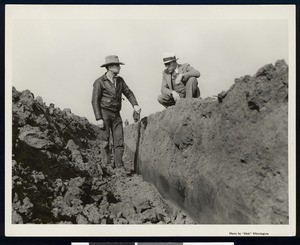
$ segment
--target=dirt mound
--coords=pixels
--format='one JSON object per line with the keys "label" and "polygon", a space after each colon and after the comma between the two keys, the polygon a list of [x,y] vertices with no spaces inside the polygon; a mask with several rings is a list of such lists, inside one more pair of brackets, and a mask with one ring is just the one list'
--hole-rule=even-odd
{"label": "dirt mound", "polygon": [[289,220],[288,213],[288,67],[282,59],[274,65],[270,64],[263,67],[253,76],[245,76],[237,79],[228,91],[224,91],[216,98],[180,100],[176,105],[143,119],[140,124],[129,125],[125,130],[125,159],[136,159],[136,163],[140,172],[145,179],[153,183],[165,198],[177,204],[195,219],[197,223],[236,224],[287,224]]}
{"label": "dirt mound", "polygon": [[102,165],[99,136],[102,132],[98,127],[89,123],[87,119],[73,114],[70,109],[61,110],[53,104],[46,106],[41,97],[34,98],[33,94],[28,89],[20,93],[13,87],[13,138],[12,146],[13,150],[12,163],[12,223],[31,223],[54,224],[60,223],[69,224],[132,224],[155,223],[192,223],[186,215],[179,215],[179,210],[174,210],[165,203],[155,188],[149,183],[144,182],[139,176],[128,177],[125,173],[119,173]]}

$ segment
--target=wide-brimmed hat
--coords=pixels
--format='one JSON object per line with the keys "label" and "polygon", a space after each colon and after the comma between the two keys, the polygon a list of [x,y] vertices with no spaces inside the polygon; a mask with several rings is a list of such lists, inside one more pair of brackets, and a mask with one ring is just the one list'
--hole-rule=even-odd
{"label": "wide-brimmed hat", "polygon": [[106,56],[105,58],[105,62],[102,66],[101,64],[101,67],[105,67],[109,65],[114,64],[125,65],[124,63],[120,62],[118,56],[114,55],[108,55],[110,56]]}
{"label": "wide-brimmed hat", "polygon": [[172,53],[166,52],[168,53],[164,53],[163,58],[164,65],[165,64],[170,63],[170,62],[178,60],[178,57],[177,59],[174,53]]}

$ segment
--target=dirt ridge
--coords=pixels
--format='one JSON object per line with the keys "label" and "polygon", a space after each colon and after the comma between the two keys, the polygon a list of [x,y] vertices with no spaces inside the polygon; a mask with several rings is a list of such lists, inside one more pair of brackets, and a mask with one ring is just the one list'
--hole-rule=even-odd
{"label": "dirt ridge", "polygon": [[139,146],[136,145],[138,134],[138,123],[131,125],[125,129],[125,157],[129,162],[133,155],[138,155],[138,168],[144,179],[154,184],[159,190],[163,197],[177,204],[199,223],[232,224],[285,224],[289,223],[288,208],[288,67],[284,60],[279,60],[274,64],[268,64],[259,69],[254,76],[247,75],[236,79],[228,91],[222,91],[217,97],[202,99],[189,99],[181,100],[176,105],[141,120]]}
{"label": "dirt ridge", "polygon": [[[71,110],[67,108],[62,110],[51,103],[48,107],[40,96],[35,97],[28,89],[20,92],[13,87],[12,109],[13,113],[12,138],[12,224],[19,224],[152,224],[193,223],[185,213],[166,204],[154,186],[146,182],[139,176],[128,176],[124,173],[119,173],[103,164],[101,152],[101,130],[86,119],[73,114]],[[126,163],[128,169],[133,167]]]}

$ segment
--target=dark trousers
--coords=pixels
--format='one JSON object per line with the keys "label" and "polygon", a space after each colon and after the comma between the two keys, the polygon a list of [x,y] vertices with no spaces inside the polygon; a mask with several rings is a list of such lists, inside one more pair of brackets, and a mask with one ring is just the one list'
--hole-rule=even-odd
{"label": "dark trousers", "polygon": [[119,167],[123,166],[123,162],[122,159],[124,151],[124,143],[123,126],[122,119],[119,112],[114,112],[107,110],[101,110],[104,122],[104,129],[102,129],[101,140],[102,138],[103,152],[102,152],[104,159],[102,160],[106,161],[106,165],[110,163],[109,148],[110,130],[112,132],[113,146],[114,155],[115,167]]}
{"label": "dark trousers", "polygon": [[[182,93],[182,91],[176,91],[176,87],[174,91],[179,92],[180,96],[184,98],[196,98],[200,97],[200,91],[198,87],[198,82],[196,78],[194,77],[192,77],[188,79],[188,80],[185,84],[185,93]],[[171,95],[163,94],[162,94],[158,96],[158,102],[164,106],[164,107],[168,107],[174,105],[175,105],[175,101]],[[184,96],[181,95],[184,94]]]}

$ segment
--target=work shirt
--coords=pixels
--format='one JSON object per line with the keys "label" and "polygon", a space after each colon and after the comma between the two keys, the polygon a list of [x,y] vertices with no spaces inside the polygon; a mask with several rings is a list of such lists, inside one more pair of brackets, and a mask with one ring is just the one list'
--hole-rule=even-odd
{"label": "work shirt", "polygon": [[109,81],[111,81],[116,88],[116,81],[118,76],[110,77],[106,75]]}
{"label": "work shirt", "polygon": [[[179,84],[176,84],[175,82],[178,75],[179,75],[177,67],[176,70],[173,72],[172,77],[172,82],[173,90],[177,92],[180,96],[181,98],[185,98],[186,94],[186,87],[184,83],[181,80]],[[176,71],[177,69],[177,73]]]}

